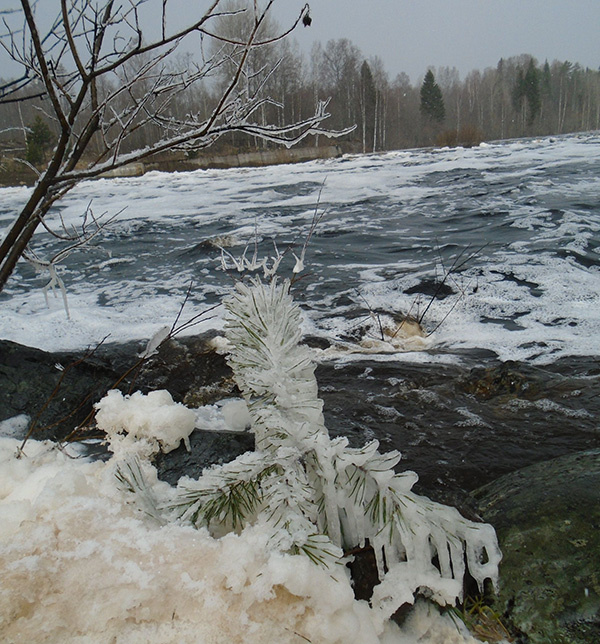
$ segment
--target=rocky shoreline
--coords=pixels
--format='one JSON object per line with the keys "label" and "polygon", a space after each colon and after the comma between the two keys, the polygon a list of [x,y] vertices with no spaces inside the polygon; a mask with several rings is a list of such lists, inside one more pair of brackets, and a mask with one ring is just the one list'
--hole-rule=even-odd
{"label": "rocky shoreline", "polygon": [[[488,433],[471,434],[470,441],[492,442],[487,450],[478,449],[478,461],[468,462],[471,453],[464,436],[448,438],[446,464],[436,457],[439,446],[411,443],[410,434],[390,437],[391,427],[407,423],[402,417],[390,418],[390,393],[384,406],[368,388],[371,381],[375,389],[390,378],[389,365],[365,362],[338,369],[323,363],[317,373],[325,403],[327,425],[333,434],[348,432],[355,443],[378,437],[384,450],[399,447],[405,452],[402,469],[415,469],[421,476],[419,492],[458,506],[465,514],[478,515],[495,526],[504,555],[499,594],[493,601],[494,610],[518,633],[513,640],[535,644],[596,644],[600,638],[600,447],[595,418],[590,419],[588,430],[573,438],[566,455],[550,459],[552,451],[536,456],[526,449],[499,468],[494,460],[501,450],[511,452],[505,436]],[[117,382],[122,391],[168,389],[175,399],[193,408],[238,395],[225,359],[212,350],[207,337],[194,337],[166,343],[155,356],[142,363],[139,359],[141,344],[106,345],[86,354],[52,354],[0,340],[0,421],[24,414],[36,414],[33,438],[62,440],[90,415],[94,403]],[[544,388],[543,395],[548,397],[557,385],[548,381],[536,383],[535,372],[522,366],[503,364],[491,370],[472,370],[467,374],[454,373],[447,367],[438,367],[437,375],[403,364],[402,387],[396,386],[392,396],[398,407],[411,413],[413,438],[419,434],[419,424],[431,422],[424,410],[414,408],[414,393],[426,389],[440,396],[449,381],[457,384],[448,396],[465,396],[493,402],[511,396],[518,401],[534,397],[535,386]],[[181,448],[157,460],[160,478],[173,483],[184,473],[195,477],[210,463],[225,462],[254,447],[251,433],[220,433],[198,429],[192,435],[192,453]],[[448,432],[458,432],[456,420],[448,415]],[[360,394],[350,389],[351,382],[361,382]],[[372,434],[364,427],[363,415],[367,415]],[[561,381],[561,396],[569,388]],[[93,429],[81,435],[93,436]]]}

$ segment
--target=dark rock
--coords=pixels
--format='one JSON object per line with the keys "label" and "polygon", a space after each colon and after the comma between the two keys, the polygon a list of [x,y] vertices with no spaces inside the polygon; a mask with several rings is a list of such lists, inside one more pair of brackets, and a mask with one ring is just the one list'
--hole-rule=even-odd
{"label": "dark rock", "polygon": [[244,453],[255,449],[254,434],[247,432],[219,432],[196,429],[190,436],[191,451],[189,453],[183,444],[177,449],[165,454],[158,454],[155,463],[159,478],[175,486],[183,475],[193,478],[198,478],[204,469],[214,464],[222,464],[233,460],[238,456]]}
{"label": "dark rock", "polygon": [[528,635],[530,644],[598,644],[600,636],[600,448],[537,464],[509,474],[474,492],[480,514],[496,528],[503,555],[500,571],[499,611],[505,613],[515,626]]}
{"label": "dark rock", "polygon": [[165,389],[169,391],[176,402],[181,402],[192,407],[197,407],[215,402],[226,397],[239,394],[232,378],[232,374],[223,355],[217,354],[209,343],[207,336],[194,336],[165,341],[156,354],[145,361],[130,388],[146,393],[158,389]]}
{"label": "dark rock", "polygon": [[442,300],[451,295],[455,294],[457,292],[446,283],[431,279],[425,279],[418,284],[403,291],[406,294],[420,294],[428,296],[434,299]]}
{"label": "dark rock", "polygon": [[7,341],[0,341],[0,421],[22,414],[27,414],[37,427],[34,438],[61,440],[88,417],[93,407],[93,403],[100,399],[106,391],[118,378],[117,373],[105,359],[95,354],[85,356],[68,353],[49,353]]}
{"label": "dark rock", "polygon": [[309,336],[304,339],[304,343],[308,346],[312,348],[321,349],[326,349],[330,347],[332,343],[326,338],[315,336]]}
{"label": "dark rock", "polygon": [[[350,571],[354,596],[358,600],[370,601],[375,587],[380,583],[379,575],[375,553],[370,543],[367,539],[364,547],[357,547],[344,553],[349,560],[346,566]],[[392,620],[401,626],[405,621],[414,605],[406,603],[400,606],[392,616]]]}
{"label": "dark rock", "polygon": [[346,565],[350,571],[355,599],[369,601],[372,596],[374,588],[380,582],[375,553],[372,546],[368,542],[362,547],[357,547],[343,554],[350,559]]}

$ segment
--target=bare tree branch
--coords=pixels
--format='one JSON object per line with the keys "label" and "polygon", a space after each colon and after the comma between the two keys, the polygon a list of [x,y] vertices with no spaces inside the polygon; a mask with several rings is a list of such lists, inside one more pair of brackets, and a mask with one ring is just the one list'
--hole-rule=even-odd
{"label": "bare tree branch", "polygon": [[[0,292],[29,245],[33,235],[54,203],[81,181],[165,151],[204,149],[226,134],[240,133],[290,147],[312,134],[339,136],[349,131],[327,132],[322,124],[328,117],[327,102],[319,102],[313,115],[288,124],[273,124],[264,119],[265,110],[282,105],[268,95],[267,88],[279,62],[248,68],[250,57],[287,37],[310,12],[306,4],[292,25],[274,34],[265,28],[274,0],[268,0],[262,9],[252,0],[244,7],[227,5],[221,0],[208,0],[204,11],[183,28],[169,30],[169,0],[60,0],[60,13],[44,36],[36,19],[33,0],[21,0],[22,29],[8,25],[12,15],[3,16],[4,31],[0,35],[0,44],[7,55],[21,67],[22,73],[0,86],[0,102],[32,100],[43,95],[49,99],[48,117],[58,128],[56,147],[24,207],[0,245]],[[178,101],[203,81],[214,84],[215,73],[223,74],[229,68],[229,76],[209,112],[177,114]],[[215,53],[199,63],[177,68],[171,61],[184,44],[193,36],[220,44]],[[219,26],[245,14],[253,18],[244,38],[224,36]],[[147,38],[144,12],[152,3],[160,21],[158,37]],[[159,135],[148,144],[135,144],[151,129]]]}

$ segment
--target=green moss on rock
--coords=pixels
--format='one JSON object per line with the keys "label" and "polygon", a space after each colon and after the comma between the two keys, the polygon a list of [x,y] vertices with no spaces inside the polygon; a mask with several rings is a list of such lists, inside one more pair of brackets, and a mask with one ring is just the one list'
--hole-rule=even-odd
{"label": "green moss on rock", "polygon": [[499,609],[507,614],[516,627],[528,635],[530,644],[597,644],[600,640],[600,449],[540,463],[507,475],[475,492],[481,515],[495,527],[504,556],[500,569]]}

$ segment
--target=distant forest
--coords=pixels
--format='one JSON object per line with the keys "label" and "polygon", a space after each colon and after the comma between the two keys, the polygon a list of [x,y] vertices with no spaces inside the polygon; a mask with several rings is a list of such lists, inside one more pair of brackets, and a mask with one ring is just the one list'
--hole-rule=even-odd
{"label": "distant forest", "polygon": [[[327,127],[336,131],[356,124],[354,132],[337,141],[346,152],[368,152],[434,145],[475,145],[482,141],[600,129],[600,72],[568,61],[541,62],[526,54],[500,60],[495,68],[471,71],[462,81],[456,68],[445,67],[425,69],[423,80],[414,85],[403,72],[391,80],[380,58],[368,58],[348,39],[340,39],[316,44],[309,55],[303,55],[294,41],[285,40],[252,52],[247,75],[243,81],[251,92],[261,83],[268,99],[255,116],[260,122],[282,124],[301,120],[313,114],[318,100],[329,98]],[[52,145],[54,124],[44,119],[44,100],[37,99],[26,102],[0,105],[0,144],[7,157],[26,153],[33,164],[43,162],[44,150]],[[217,100],[222,79],[216,76],[186,90],[170,108],[178,117],[191,113],[207,116]],[[214,147],[223,152],[269,146],[264,142],[233,134],[219,140]],[[148,124],[128,139],[129,150],[142,148],[162,138],[161,126]],[[133,89],[141,94],[150,91],[153,79],[141,76]],[[322,136],[309,139],[309,145],[329,144],[329,140]]]}

